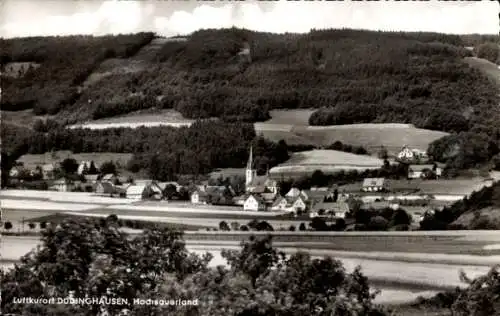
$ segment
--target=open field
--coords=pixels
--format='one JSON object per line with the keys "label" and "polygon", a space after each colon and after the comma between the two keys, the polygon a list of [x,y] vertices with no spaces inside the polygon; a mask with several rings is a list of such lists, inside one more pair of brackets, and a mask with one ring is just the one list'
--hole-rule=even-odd
{"label": "open field", "polygon": [[483,72],[485,74],[491,79],[500,87],[500,70],[496,64],[484,59],[475,57],[467,57],[463,59],[465,60],[465,62],[472,67],[476,68]]}
{"label": "open field", "polygon": [[39,202],[47,202],[45,201],[60,202],[87,203],[92,204],[129,204],[137,201],[134,200],[121,198],[116,198],[97,196],[93,193],[83,192],[62,192],[54,191],[32,190],[2,190],[0,193],[0,197],[2,201],[10,200],[11,208],[15,209],[15,203],[19,203],[16,201],[26,201],[32,203],[32,207],[35,209]]}
{"label": "open field", "polygon": [[51,201],[18,200],[2,199],[0,203],[3,210],[8,209],[21,209],[28,210],[32,209],[43,210],[66,211],[78,211],[87,210],[99,207],[101,206],[97,204],[83,204],[71,203],[49,202]]}
{"label": "open field", "polygon": [[101,63],[98,68],[91,73],[84,82],[82,86],[86,88],[99,82],[103,78],[112,75],[123,74],[123,75],[142,71],[153,64],[157,53],[165,43],[171,39],[165,38],[155,38],[148,44],[143,47],[131,58],[110,58]]}
{"label": "open field", "polygon": [[80,153],[76,154],[69,151],[57,151],[52,153],[38,154],[27,154],[20,157],[17,161],[24,163],[24,166],[32,168],[45,164],[52,163],[58,163],[62,161],[67,158],[73,158],[79,161],[93,161],[98,166],[105,162],[109,161],[113,161],[117,163],[121,166],[125,166],[131,158],[132,158],[133,154],[125,153],[112,153],[108,152],[98,153]]}
{"label": "open field", "polygon": [[312,114],[315,110],[313,109],[296,109],[294,110],[271,110],[270,113],[271,119],[264,123],[271,124],[288,124],[300,126],[309,126],[309,119]]}
{"label": "open field", "polygon": [[429,143],[444,136],[448,135],[448,133],[416,128],[410,124],[359,124],[327,126],[294,126],[290,129],[290,124],[275,124],[260,123],[255,125],[257,132],[262,132],[264,136],[276,141],[280,138],[298,141],[302,139],[307,144],[313,143],[319,146],[326,146],[338,141],[347,144],[364,147],[370,151],[377,151],[383,144],[391,154],[396,154],[404,145],[421,150],[427,150]]}
{"label": "open field", "polygon": [[149,110],[131,113],[126,115],[90,121],[82,124],[77,124],[69,126],[69,128],[80,128],[99,129],[125,127],[136,128],[142,126],[150,127],[159,126],[169,126],[176,127],[189,126],[195,121],[193,120],[183,118],[181,114],[174,110],[165,110],[153,112]]}
{"label": "open field", "polygon": [[39,119],[44,120],[53,117],[49,115],[39,116],[34,114],[32,108],[27,110],[15,111],[9,111],[1,110],[1,119],[2,123],[6,123],[21,127],[26,128],[32,129],[36,120]]}
{"label": "open field", "polygon": [[326,173],[336,172],[340,170],[345,170],[354,169],[358,170],[373,169],[377,169],[383,166],[383,160],[367,155],[357,155],[355,154],[332,150],[313,150],[302,152],[294,153],[288,161],[275,167],[270,170],[270,174],[293,173],[311,173],[318,169]]}

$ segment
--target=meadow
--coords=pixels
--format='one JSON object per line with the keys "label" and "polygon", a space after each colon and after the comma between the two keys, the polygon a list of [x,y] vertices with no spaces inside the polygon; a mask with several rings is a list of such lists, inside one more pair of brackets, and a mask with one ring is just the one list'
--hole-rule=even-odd
{"label": "meadow", "polygon": [[463,60],[470,66],[480,70],[482,72],[489,78],[497,85],[500,87],[500,71],[499,66],[485,59],[474,57],[467,57]]}
{"label": "meadow", "polygon": [[111,118],[107,118],[95,120],[80,124],[70,125],[69,128],[84,128],[97,129],[114,128],[125,127],[136,128],[140,126],[152,127],[155,126],[167,126],[178,127],[189,126],[195,121],[193,120],[183,118],[181,114],[174,110],[165,110],[157,111],[145,110]]}
{"label": "meadow", "polygon": [[332,150],[312,150],[310,151],[300,152],[294,153],[290,159],[284,163],[270,169],[270,174],[312,173],[316,170],[320,170],[325,173],[333,173],[342,170],[356,169],[357,170],[363,171],[367,169],[377,169],[383,166],[383,160],[367,155],[357,155],[355,154]]}
{"label": "meadow", "polygon": [[353,124],[345,125],[317,126],[309,126],[306,117],[310,116],[310,111],[300,110],[295,111],[285,110],[276,110],[271,112],[272,119],[268,121],[260,123],[255,123],[256,132],[273,141],[278,141],[283,138],[288,144],[313,144],[317,146],[327,146],[332,144],[336,141],[355,146],[361,146],[370,151],[378,151],[381,146],[385,146],[391,155],[399,152],[404,145],[421,150],[427,150],[429,143],[444,136],[448,135],[448,133],[417,128],[410,124],[386,123]]}

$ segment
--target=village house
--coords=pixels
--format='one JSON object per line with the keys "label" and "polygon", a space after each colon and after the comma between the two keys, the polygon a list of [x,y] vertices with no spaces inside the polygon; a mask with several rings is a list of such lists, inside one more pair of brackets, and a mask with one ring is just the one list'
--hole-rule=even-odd
{"label": "village house", "polygon": [[115,192],[115,188],[113,184],[109,182],[100,182],[96,184],[95,194],[102,196],[112,196]]}
{"label": "village house", "polygon": [[126,198],[135,200],[148,199],[153,199],[160,200],[162,197],[162,192],[160,187],[154,182],[150,181],[149,183],[144,183],[131,185],[127,187],[126,192]]}
{"label": "village house", "polygon": [[442,175],[442,171],[441,167],[435,166],[432,164],[424,164],[420,165],[410,165],[408,169],[408,179],[431,178],[434,174],[436,178],[438,178]]}
{"label": "village house", "polygon": [[115,183],[117,179],[116,175],[112,174],[106,174],[102,176],[101,181],[102,182],[109,182],[113,184]]}
{"label": "village house", "polygon": [[208,198],[208,194],[202,189],[197,189],[191,193],[190,199],[192,204],[207,204]]}
{"label": "village house", "polygon": [[298,211],[305,211],[307,208],[306,202],[304,201],[303,197],[299,196],[298,197],[292,198],[287,199],[288,201],[287,209],[291,211],[297,212]]}
{"label": "village house", "polygon": [[276,198],[274,202],[271,206],[271,210],[274,211],[284,211],[288,209],[288,202],[286,198],[280,196]]}
{"label": "village house", "polygon": [[89,171],[91,163],[89,162],[91,161],[81,161],[77,169],[77,174],[80,175],[86,174]]}
{"label": "village house", "polygon": [[57,191],[62,192],[72,192],[76,188],[79,183],[79,181],[74,181],[70,179],[66,178],[61,178],[59,179],[54,181],[52,185],[49,188],[49,190]]}
{"label": "village house", "polygon": [[326,202],[324,203],[319,203],[315,205],[313,209],[310,213],[310,217],[325,216],[340,218],[345,218],[350,209],[349,208],[349,204],[345,202]]}
{"label": "village house", "polygon": [[246,211],[265,211],[266,207],[265,202],[259,195],[254,194],[250,194],[244,203],[243,208]]}
{"label": "village house", "polygon": [[56,168],[54,164],[50,163],[42,165],[42,175],[44,180],[50,180],[54,178]]}
{"label": "village house", "polygon": [[428,156],[426,152],[416,149],[410,149],[406,144],[402,149],[397,155],[398,160],[405,161],[424,161],[428,160]]}
{"label": "village house", "polygon": [[234,204],[235,193],[231,186],[212,186],[202,185],[192,192],[190,197],[191,203],[196,204],[209,204],[230,205]]}
{"label": "village house", "polygon": [[385,178],[365,178],[363,182],[361,190],[365,192],[382,192],[388,190],[388,183]]}

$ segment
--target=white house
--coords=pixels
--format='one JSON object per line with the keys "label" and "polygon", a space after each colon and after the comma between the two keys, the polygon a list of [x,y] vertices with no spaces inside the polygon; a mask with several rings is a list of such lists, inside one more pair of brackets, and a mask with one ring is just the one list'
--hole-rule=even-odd
{"label": "white house", "polygon": [[244,206],[243,204],[243,209],[249,211],[264,211],[265,209],[265,203],[263,199],[259,196],[251,194],[248,197],[245,201]]}
{"label": "white house", "polygon": [[365,178],[363,182],[362,189],[362,191],[367,192],[379,192],[383,191],[387,189],[387,181],[383,178]]}
{"label": "white house", "polygon": [[76,186],[75,182],[70,180],[66,178],[62,178],[53,182],[52,186],[49,189],[61,192],[69,192],[73,190]]}
{"label": "white house", "polygon": [[207,204],[207,196],[208,196],[206,192],[200,190],[196,190],[191,194],[190,199],[192,204]]}
{"label": "white house", "polygon": [[289,200],[288,209],[295,211],[304,211],[306,208],[306,204],[302,197],[300,196]]}
{"label": "white house", "polygon": [[301,194],[301,190],[297,188],[294,187],[292,188],[287,192],[285,196],[289,198],[295,198],[300,196]]}
{"label": "white house", "polygon": [[398,152],[397,158],[401,160],[413,160],[414,158],[414,154],[412,150],[411,150],[405,145],[399,153]]}
{"label": "white house", "polygon": [[77,172],[78,175],[81,175],[85,173],[90,169],[91,163],[90,161],[81,161],[78,167]]}
{"label": "white house", "polygon": [[161,199],[162,195],[162,192],[160,187],[154,183],[149,183],[147,184],[130,185],[126,191],[126,197],[129,199],[139,200],[142,199]]}
{"label": "white house", "polygon": [[53,179],[54,177],[54,172],[56,168],[55,168],[54,164],[50,163],[48,164],[44,164],[42,167],[42,171],[43,179],[47,180],[48,179]]}
{"label": "white house", "polygon": [[[330,203],[320,203],[316,204],[314,208],[310,213],[310,217],[325,216],[327,216],[339,218],[345,218],[347,214],[349,211],[349,207],[348,203],[342,202],[332,202]],[[320,215],[318,211],[323,210],[323,215]]]}

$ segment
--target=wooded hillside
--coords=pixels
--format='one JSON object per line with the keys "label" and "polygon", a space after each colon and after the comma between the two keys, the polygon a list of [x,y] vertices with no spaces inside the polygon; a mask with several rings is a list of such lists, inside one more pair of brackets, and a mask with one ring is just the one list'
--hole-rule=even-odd
{"label": "wooded hillside", "polygon": [[[149,63],[151,67],[127,74],[119,73],[107,75],[86,89],[80,87],[81,83],[103,60],[114,57],[127,58],[152,41],[154,35],[149,33],[101,37],[82,36],[16,39],[2,40],[2,62],[34,61],[42,65],[19,78],[5,78],[2,110],[33,108],[35,113],[57,114],[57,122],[66,123],[113,116],[147,108],[174,108],[188,118],[218,117],[228,121],[260,121],[269,119],[269,109],[318,108],[309,120],[312,125],[319,125],[382,122],[412,123],[419,127],[450,132],[474,133],[491,147],[486,156],[470,163],[454,163],[457,168],[467,167],[490,160],[497,153],[500,140],[500,109],[497,89],[486,77],[463,62],[463,57],[473,54],[463,46],[485,42],[491,38],[424,33],[381,32],[349,30],[314,30],[306,34],[272,34],[233,28],[220,30],[198,30],[185,39],[166,41]],[[449,146],[456,146],[458,142],[450,142]]]}

